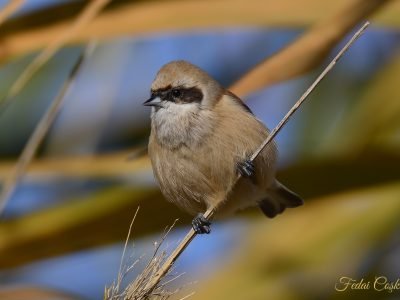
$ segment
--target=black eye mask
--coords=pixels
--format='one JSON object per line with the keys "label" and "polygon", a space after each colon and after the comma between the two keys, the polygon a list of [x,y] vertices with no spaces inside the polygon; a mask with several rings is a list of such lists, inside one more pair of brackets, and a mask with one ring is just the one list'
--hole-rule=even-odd
{"label": "black eye mask", "polygon": [[178,87],[176,88],[169,87],[160,89],[153,91],[151,97],[160,97],[161,100],[165,101],[169,101],[180,104],[179,103],[183,104],[188,103],[200,103],[203,98],[203,93],[199,88],[195,87],[188,88]]}

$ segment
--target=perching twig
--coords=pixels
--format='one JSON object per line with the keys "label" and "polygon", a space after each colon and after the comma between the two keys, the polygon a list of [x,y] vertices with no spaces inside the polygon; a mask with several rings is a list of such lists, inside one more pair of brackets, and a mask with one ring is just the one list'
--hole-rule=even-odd
{"label": "perching twig", "polygon": [[53,123],[65,100],[67,92],[69,91],[71,86],[74,82],[83,62],[92,52],[94,48],[94,44],[92,42],[82,53],[75,64],[69,76],[63,85],[60,91],[44,115],[39,122],[24,148],[13,170],[8,175],[4,182],[0,195],[0,216],[3,212],[8,200],[14,191],[18,183],[35,154],[42,141]]}
{"label": "perching twig", "polygon": [[[254,153],[251,157],[252,162],[260,153],[272,140],[286,123],[288,120],[306,99],[319,83],[334,66],[343,55],[357,39],[358,39],[368,26],[370,22],[366,22],[353,36],[350,40],[341,50],[311,85],[295,104],[291,109],[279,123],[271,132],[266,139]],[[159,272],[147,284],[145,288],[149,294],[156,288],[162,278],[169,270],[180,255],[190,243],[196,235],[196,234],[192,227],[177,247],[165,261],[163,266],[159,270]],[[210,208],[204,213],[204,217],[209,220],[211,220],[215,213],[218,207],[214,207]],[[240,173],[234,183],[235,184],[241,178]]]}
{"label": "perching twig", "polygon": [[353,36],[328,65],[306,91],[290,110],[285,116],[271,132],[266,139],[259,148],[255,151],[251,157],[251,161],[254,161],[262,150],[266,147],[267,144],[271,142],[271,141],[288,121],[289,119],[296,111],[311,93],[315,88],[327,74],[333,68],[343,55],[350,47],[361,35],[369,25],[371,23],[366,22]]}

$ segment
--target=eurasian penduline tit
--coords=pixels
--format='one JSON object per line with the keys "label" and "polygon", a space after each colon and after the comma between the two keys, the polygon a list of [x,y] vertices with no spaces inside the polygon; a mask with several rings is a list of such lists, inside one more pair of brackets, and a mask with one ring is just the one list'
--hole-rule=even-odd
{"label": "eurasian penduline tit", "polygon": [[[253,163],[248,159],[268,136],[269,130],[256,118],[248,107],[236,95],[225,89],[205,72],[199,68],[185,61],[174,61],[162,66],[151,86],[151,97],[143,105],[152,106],[151,117],[151,131],[148,150],[154,173],[163,194],[167,199],[186,211],[196,216],[192,223],[195,233],[210,233],[210,222],[205,219],[202,213],[207,209],[218,205],[217,214],[223,215],[251,206],[258,206],[267,217],[272,218],[286,209],[303,205],[303,200],[275,179],[277,154],[276,144],[271,143],[263,150]],[[239,172],[243,176],[233,185]]]}

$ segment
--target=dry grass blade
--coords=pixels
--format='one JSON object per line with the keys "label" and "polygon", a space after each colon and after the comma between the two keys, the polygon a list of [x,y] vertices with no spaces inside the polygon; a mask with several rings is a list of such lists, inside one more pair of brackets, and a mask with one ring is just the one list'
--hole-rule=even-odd
{"label": "dry grass blade", "polygon": [[110,299],[108,300],[117,299],[123,297],[122,293],[120,291],[122,282],[126,274],[140,261],[141,257],[133,262],[130,267],[124,269],[124,262],[126,251],[130,238],[134,222],[135,222],[140,207],[138,205],[138,207],[130,224],[127,237],[124,246],[121,258],[120,265],[118,273],[117,280],[113,282],[111,286],[105,288],[104,299]]}
{"label": "dry grass blade", "polygon": [[335,15],[319,23],[314,26],[297,40],[290,45],[273,56],[265,60],[242,77],[229,88],[236,94],[242,96],[278,82],[284,81],[306,73],[322,63],[329,52],[343,37],[347,33],[362,20],[391,0],[354,0]]}
{"label": "dry grass blade", "polygon": [[111,0],[95,0],[90,2],[87,6],[72,24],[62,33],[54,37],[54,38],[40,53],[16,80],[4,98],[0,103],[0,114],[4,111],[13,99],[39,69],[68,41],[94,18]]}
{"label": "dry grass blade", "polygon": [[138,262],[142,260],[144,256],[142,256],[136,260],[129,266],[123,266],[123,261],[130,235],[132,226],[136,217],[137,211],[136,211],[135,216],[131,224],[122,255],[119,273],[116,281],[110,287],[106,287],[104,297],[105,300],[144,300],[149,298],[163,300],[167,299],[179,290],[171,291],[165,289],[166,285],[184,274],[180,274],[170,279],[166,282],[149,291],[147,289],[147,285],[159,271],[163,265],[167,256],[166,250],[162,250],[161,248],[166,238],[176,224],[177,220],[170,226],[166,230],[160,241],[155,243],[155,248],[151,258],[139,276],[122,290],[121,288],[122,282],[128,273],[136,266]]}
{"label": "dry grass blade", "polygon": [[4,210],[8,200],[12,194],[30,162],[33,158],[37,150],[54,121],[64,102],[66,95],[74,81],[79,71],[84,60],[89,56],[93,49],[94,44],[90,44],[81,55],[75,64],[69,76],[63,85],[60,91],[44,115],[39,122],[24,148],[12,172],[7,175],[0,194],[0,215]]}
{"label": "dry grass blade", "polygon": [[[123,265],[126,251],[131,234],[132,228],[135,221],[140,207],[138,207],[133,218],[129,228],[128,234],[124,245],[123,252],[121,258],[119,270],[118,275],[118,279],[116,287],[117,292],[118,291],[120,290],[120,286],[122,282],[123,278]],[[132,265],[134,265],[138,262],[136,262]]]}
{"label": "dry grass blade", "polygon": [[[162,246],[166,238],[176,223],[178,221],[176,220],[166,231],[162,237],[160,242],[155,244],[155,250],[152,257],[144,269],[139,276],[137,276],[135,280],[128,285],[126,289],[126,300],[144,300],[150,297],[155,297],[158,299],[167,299],[173,294],[177,292],[175,291],[171,292],[165,289],[163,285],[159,285],[153,289],[149,290],[148,287],[148,283],[152,281],[157,275],[160,271],[164,264],[167,257],[167,253],[165,250],[161,250],[161,246]],[[170,269],[164,274],[167,275],[172,270]],[[171,281],[177,279],[180,275],[170,280]]]}
{"label": "dry grass blade", "polygon": [[[111,7],[100,15],[87,26],[75,34],[69,42],[76,43],[83,43],[94,36],[98,39],[109,38],[125,35],[134,36],[143,36],[150,33],[157,33],[168,31],[182,31],[216,28],[228,28],[233,26],[260,27],[305,27],[318,22],[323,19],[326,12],[336,11],[341,7],[354,3],[352,13],[346,15],[345,19],[352,20],[358,17],[358,13],[365,13],[372,12],[371,7],[377,7],[388,0],[342,0],[330,1],[310,0],[295,1],[291,0],[238,0],[234,1],[224,0],[213,1],[212,6],[208,1],[200,0],[170,0],[166,1],[131,1],[117,6]],[[33,27],[22,16],[13,30],[3,31],[4,36],[0,43],[0,62],[8,58],[42,48],[66,30],[70,23],[64,19],[50,19],[46,26],[37,26]],[[392,1],[389,7],[374,17],[374,23],[390,27],[399,26],[400,1]],[[290,64],[282,61],[280,65],[287,67],[283,70],[278,68],[278,72],[290,72],[292,68],[297,69],[293,64],[297,65],[304,62],[298,61],[293,61],[291,56],[286,58],[291,59]],[[325,29],[322,33],[331,36],[331,30],[336,31],[331,27]],[[317,42],[328,37],[316,37]],[[305,61],[305,56],[299,56],[301,60]],[[309,51],[313,50],[308,43]],[[177,18],[177,16],[185,16],[185,18]],[[333,25],[339,21],[335,19]],[[46,15],[41,15],[46,20]]]}
{"label": "dry grass blade", "polygon": [[[55,157],[45,157],[32,161],[27,172],[29,179],[39,180],[48,180],[48,178],[67,178],[71,177],[76,178],[108,178],[112,177],[117,178],[126,177],[131,177],[135,174],[139,174],[150,171],[151,165],[147,156],[136,156],[136,154],[142,154],[147,148],[143,147],[139,147],[132,151],[117,151],[110,154],[105,154],[74,156],[63,156],[62,160]],[[4,181],[12,171],[16,162],[12,161],[0,161],[0,181]],[[126,159],[130,159],[129,163]]]}
{"label": "dry grass blade", "polygon": [[[250,159],[254,160],[280,130],[290,117],[305,100],[324,77],[334,66],[347,50],[364,31],[368,27],[369,23],[367,22],[362,26],[331,62],[323,71],[294,105],[288,113],[271,132],[271,133],[264,142],[254,153]],[[194,230],[190,229],[179,245],[165,261],[163,265],[159,269],[152,279],[148,281],[144,289],[150,296],[151,292],[159,287],[160,280],[168,273],[173,264],[194,238],[196,234]],[[204,214],[205,219],[211,220],[215,213],[218,207],[211,207]],[[241,178],[239,174],[236,181]]]}
{"label": "dry grass blade", "polygon": [[12,0],[7,3],[1,11],[0,9],[0,25],[2,24],[13,14],[25,3],[25,0]]}

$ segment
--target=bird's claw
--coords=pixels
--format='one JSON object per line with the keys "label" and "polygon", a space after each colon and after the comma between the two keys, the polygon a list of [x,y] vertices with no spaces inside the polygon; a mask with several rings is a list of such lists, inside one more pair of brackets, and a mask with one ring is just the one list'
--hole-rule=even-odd
{"label": "bird's claw", "polygon": [[255,173],[255,168],[254,163],[250,160],[246,159],[248,160],[246,160],[239,162],[238,161],[237,167],[238,171],[242,177],[248,177],[246,178],[252,177]]}
{"label": "bird's claw", "polygon": [[197,234],[205,234],[203,233],[209,234],[211,231],[211,227],[210,229],[211,222],[206,219],[203,214],[198,214],[192,221],[192,225],[193,229],[196,233]]}

